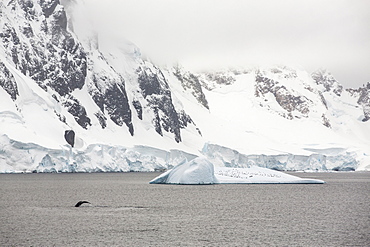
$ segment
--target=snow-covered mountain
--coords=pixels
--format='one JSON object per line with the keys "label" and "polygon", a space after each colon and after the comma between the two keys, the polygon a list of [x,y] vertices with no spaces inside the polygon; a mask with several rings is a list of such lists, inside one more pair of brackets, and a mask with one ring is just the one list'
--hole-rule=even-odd
{"label": "snow-covered mountain", "polygon": [[[4,0],[0,4],[0,172],[43,171],[142,171],[159,170],[174,166],[182,160],[204,155],[220,166],[246,167],[253,164],[285,170],[370,170],[370,82],[358,89],[344,89],[327,70],[319,70],[311,74],[302,69],[283,66],[236,69],[222,71],[192,72],[180,66],[161,68],[141,56],[139,48],[129,41],[117,40],[97,34],[90,22],[83,13],[84,7],[82,2],[66,1],[62,4],[57,0]],[[68,129],[76,132],[76,141],[72,149],[63,136]]]}

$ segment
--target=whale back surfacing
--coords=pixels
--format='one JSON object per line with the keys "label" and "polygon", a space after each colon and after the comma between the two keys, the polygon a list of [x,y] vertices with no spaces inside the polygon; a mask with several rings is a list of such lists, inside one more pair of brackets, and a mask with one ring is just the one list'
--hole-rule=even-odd
{"label": "whale back surfacing", "polygon": [[90,205],[90,202],[86,201],[79,201],[75,206],[75,207],[79,207],[83,204],[85,203],[89,203]]}

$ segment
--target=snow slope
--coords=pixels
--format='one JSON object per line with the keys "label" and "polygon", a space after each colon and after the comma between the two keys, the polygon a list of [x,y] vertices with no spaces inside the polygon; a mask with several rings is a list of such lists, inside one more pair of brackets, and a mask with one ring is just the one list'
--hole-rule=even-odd
{"label": "snow slope", "polygon": [[[255,165],[280,170],[370,170],[370,83],[356,89],[344,89],[327,70],[319,70],[311,74],[299,67],[276,66],[199,72],[189,71],[180,66],[161,68],[143,58],[138,47],[126,40],[120,40],[96,34],[90,19],[85,15],[83,1],[62,1],[70,4],[62,6],[58,0],[39,1],[35,0],[0,2],[0,172],[137,171],[148,171],[169,169],[183,162],[184,156],[189,161],[202,154],[217,167],[249,168]],[[67,145],[63,135],[66,130],[74,130],[80,144],[73,148]]]}
{"label": "snow slope", "polygon": [[[369,169],[370,131],[370,125],[368,121],[363,121],[364,113],[362,108],[351,95],[348,91],[343,91],[340,97],[332,91],[324,91],[321,85],[316,84],[309,73],[303,70],[277,66],[276,67],[251,69],[244,72],[227,71],[215,73],[221,76],[232,78],[231,83],[217,84],[201,73],[196,76],[206,85],[203,89],[206,97],[209,110],[194,107],[195,102],[186,101],[186,93],[183,97],[184,106],[202,131],[203,136],[208,144],[202,152],[209,157],[219,156],[225,165],[236,165],[243,168],[252,163],[262,166],[291,170],[320,170],[333,169],[338,170]],[[302,111],[297,107],[290,111],[279,104],[273,91],[265,84],[267,92],[262,96],[256,96],[258,85],[258,74],[272,80],[279,80],[279,84],[286,88],[289,93],[296,97],[301,97],[307,101],[307,112]],[[248,161],[230,162],[230,160],[238,160],[237,156],[251,157]],[[276,162],[277,156],[284,157],[285,161]],[[233,158],[225,157],[225,153],[232,153]],[[271,71],[281,70],[277,75]],[[269,160],[275,164],[264,164]],[[296,76],[289,76],[292,72]]]}

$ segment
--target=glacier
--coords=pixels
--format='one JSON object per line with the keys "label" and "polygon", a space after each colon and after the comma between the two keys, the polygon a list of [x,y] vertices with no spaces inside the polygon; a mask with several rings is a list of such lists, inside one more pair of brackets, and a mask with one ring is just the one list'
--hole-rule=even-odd
{"label": "glacier", "polygon": [[144,172],[163,171],[176,165],[185,159],[193,159],[197,156],[178,150],[174,150],[166,151],[156,148],[144,146],[135,146],[130,148],[126,148],[121,146],[112,146],[101,144],[92,144],[80,149],[75,149],[66,144],[57,149],[46,148],[36,144],[30,143],[24,143],[10,139],[4,135],[0,137],[0,171],[3,173],[37,173],[41,172],[48,173],[71,172]]}
{"label": "glacier", "polygon": [[306,179],[265,168],[254,166],[247,168],[239,168],[217,167],[212,164],[206,157],[198,157],[188,162],[184,161],[172,169],[160,175],[149,182],[151,184],[180,184],[184,185],[217,184],[277,184],[281,183],[294,184],[321,184],[325,183],[324,181],[315,179]]}
{"label": "glacier", "polygon": [[118,145],[96,144],[82,145],[78,148],[73,148],[68,144],[61,144],[59,148],[49,148],[33,143],[25,143],[11,139],[5,135],[0,135],[0,169],[1,173],[10,173],[53,172],[57,173],[62,172],[142,172],[165,171],[184,163],[184,162],[191,161],[199,157],[204,157],[217,167],[233,168],[237,169],[242,168],[261,167],[281,171],[355,171],[358,165],[355,154],[349,153],[342,150],[331,150],[332,154],[328,156],[318,153],[307,156],[301,155],[286,154],[274,155],[249,155],[243,154],[229,148],[209,143],[205,144],[202,151],[197,154],[189,153],[182,150],[171,149],[167,151],[163,149],[141,145],[135,145],[131,147],[126,147]]}
{"label": "glacier", "polygon": [[[186,161],[205,156],[215,167],[240,168],[250,168],[255,166],[282,171],[349,171],[370,170],[370,82],[357,89],[345,89],[327,70],[320,70],[310,73],[302,68],[279,65],[233,69],[198,71],[190,71],[180,65],[159,66],[142,57],[138,47],[126,40],[118,40],[95,33],[92,21],[83,13],[86,9],[82,1],[37,0],[17,1],[0,2],[0,126],[0,173],[17,172],[101,172],[166,171]],[[66,143],[63,137],[67,130],[73,130],[76,135],[76,144],[73,148]]]}
{"label": "glacier", "polygon": [[322,149],[310,149],[314,153],[309,155],[283,154],[272,155],[256,154],[247,155],[238,152],[238,151],[225,147],[219,145],[206,143],[203,148],[202,154],[215,164],[221,167],[246,168],[253,166],[263,167],[276,170],[285,171],[326,171],[330,170],[337,171],[355,171],[359,164],[356,153],[349,152],[345,149],[340,148]]}

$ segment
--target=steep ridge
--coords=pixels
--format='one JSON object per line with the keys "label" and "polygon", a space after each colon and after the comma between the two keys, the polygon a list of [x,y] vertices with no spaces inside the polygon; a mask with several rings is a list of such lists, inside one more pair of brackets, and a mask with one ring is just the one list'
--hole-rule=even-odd
{"label": "steep ridge", "polygon": [[[134,89],[127,93],[125,74],[119,73],[105,56],[111,54],[104,54],[99,48],[100,44],[96,37],[86,36],[87,42],[80,42],[77,36],[67,27],[68,19],[65,10],[58,0],[48,1],[22,0],[20,1],[6,1],[1,3],[2,14],[0,35],[3,55],[1,59],[4,59],[19,72],[35,81],[42,89],[53,97],[57,104],[66,109],[74,118],[78,125],[87,130],[97,121],[103,129],[107,127],[107,119],[111,120],[117,127],[125,126],[130,135],[134,135],[135,127],[132,122],[132,109],[135,109],[140,120],[147,119],[154,127],[157,133],[163,136],[164,132],[171,133],[176,142],[181,142],[181,129],[185,128],[190,124],[194,124],[189,116],[181,108],[176,110],[167,82],[160,69],[148,62],[144,62],[140,57],[130,57],[124,56],[124,59],[133,60],[131,65]],[[1,85],[12,98],[16,101],[17,91],[17,85],[5,64],[1,61],[2,77],[11,79],[3,79]],[[91,98],[93,102],[84,103],[76,95],[85,90],[89,94],[85,96]],[[59,119],[67,125],[71,125],[67,117],[58,112]],[[89,112],[86,108],[94,108]]]}
{"label": "steep ridge", "polygon": [[[195,84],[208,85],[202,89],[209,107],[209,113],[208,117],[201,116],[194,111],[187,110],[201,129],[205,141],[209,143],[205,147],[218,146],[217,150],[209,148],[201,152],[211,159],[215,156],[222,160],[216,163],[228,166],[238,166],[242,167],[254,164],[263,165],[278,169],[299,170],[315,169],[322,170],[330,169],[339,170],[347,170],[368,167],[369,161],[368,151],[370,136],[369,124],[362,121],[365,117],[364,108],[358,101],[361,95],[366,95],[364,88],[356,90],[351,89],[343,90],[339,96],[337,89],[342,86],[332,77],[332,85],[325,87],[314,78],[316,73],[330,73],[321,69],[311,75],[304,70],[285,66],[273,66],[275,67],[253,68],[246,70],[229,70],[213,72],[215,76],[209,76],[212,72],[193,73]],[[228,150],[245,155],[245,159],[240,163],[229,161],[236,159],[224,155]],[[214,77],[229,78],[222,83],[209,79]],[[192,92],[191,87],[186,87],[187,91]]]}
{"label": "steep ridge", "polygon": [[[322,69],[310,74],[302,69],[280,66],[198,72],[189,71],[180,66],[161,68],[142,58],[139,48],[128,41],[99,36],[83,14],[84,9],[83,2],[63,1],[69,4],[63,6],[58,0],[7,0],[0,3],[0,172],[23,171],[143,171],[167,169],[186,158],[190,159],[200,155],[205,155],[219,165],[241,167],[257,164],[284,170],[341,170],[370,169],[370,82],[358,89],[344,89],[331,73]],[[75,130],[80,144],[70,150],[63,137],[64,130]]]}

